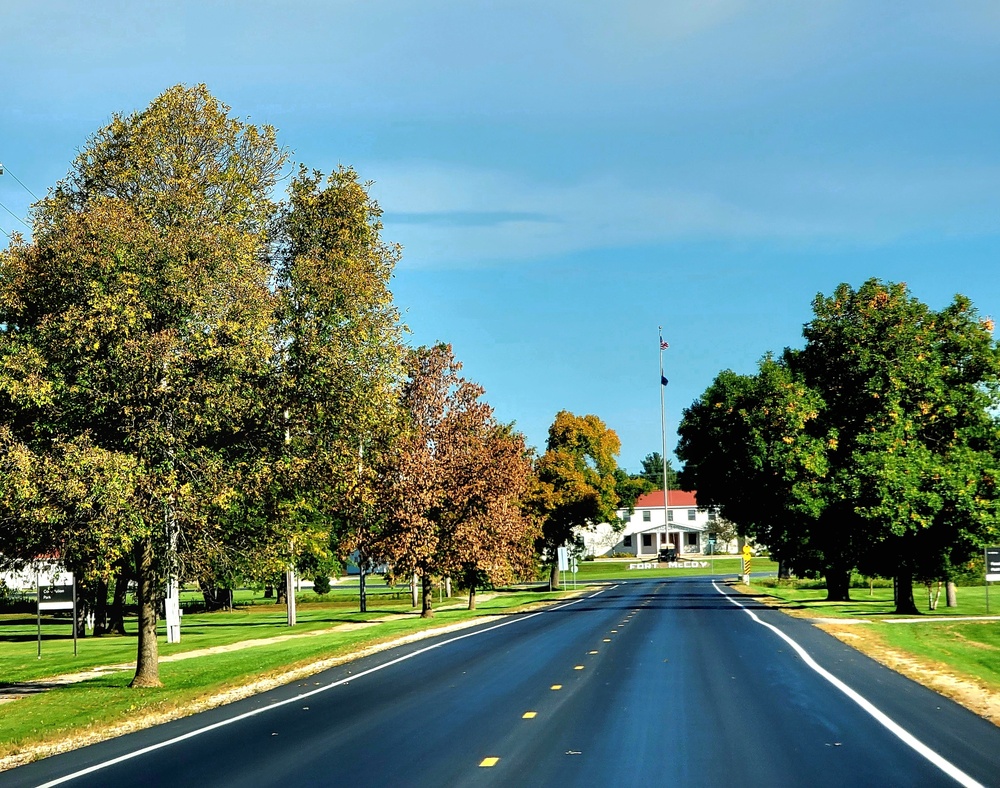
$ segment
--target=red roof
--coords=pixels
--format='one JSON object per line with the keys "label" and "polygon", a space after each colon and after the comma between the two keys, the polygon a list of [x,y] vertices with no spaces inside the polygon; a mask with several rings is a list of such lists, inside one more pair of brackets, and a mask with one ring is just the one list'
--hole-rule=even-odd
{"label": "red roof", "polygon": [[[697,507],[696,492],[692,491],[671,490],[669,492],[669,507]],[[642,495],[636,500],[635,508],[662,508],[664,504],[664,495],[663,490],[656,490]]]}

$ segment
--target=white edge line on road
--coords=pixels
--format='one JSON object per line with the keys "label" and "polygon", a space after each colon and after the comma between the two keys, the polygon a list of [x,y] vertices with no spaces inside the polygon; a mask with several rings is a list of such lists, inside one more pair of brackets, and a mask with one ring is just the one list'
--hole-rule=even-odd
{"label": "white edge line on road", "polygon": [[791,646],[807,665],[853,701],[900,740],[957,782],[967,788],[985,788],[981,784],[926,745],[895,722],[868,700],[817,663],[804,648],[774,625],[764,621],[732,595],[725,592],[713,581],[714,588],[727,599],[746,613],[757,623],[771,630]]}
{"label": "white edge line on road", "polygon": [[431,645],[332,683],[230,718],[197,729],[173,738],[125,754],[41,784],[36,788],[47,788],[65,783],[120,763],[234,723],[307,698],[359,679],[433,650],[470,637],[479,635],[553,611],[562,609],[594,597],[608,590],[616,588],[617,584],[599,590],[592,594],[533,613],[516,617],[489,627],[460,635]]}

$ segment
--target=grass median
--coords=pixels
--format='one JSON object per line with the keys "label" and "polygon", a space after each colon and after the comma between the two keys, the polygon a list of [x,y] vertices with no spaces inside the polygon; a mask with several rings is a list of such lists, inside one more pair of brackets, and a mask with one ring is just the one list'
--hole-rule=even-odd
{"label": "grass median", "polygon": [[[422,619],[412,612],[408,601],[383,600],[366,615],[346,610],[340,602],[300,603],[296,628],[286,627],[284,607],[258,605],[233,611],[184,616],[181,644],[160,643],[162,688],[127,689],[133,671],[124,669],[30,693],[0,706],[0,769],[46,754],[51,748],[76,746],[216,705],[304,676],[317,669],[406,636],[503,614],[523,612],[567,594],[511,590],[481,601],[476,611],[467,611],[457,597],[448,601],[456,606],[436,610],[434,619]],[[80,639],[78,656],[74,658],[68,621],[46,623],[47,628],[61,629],[61,637],[43,639],[41,660],[36,658],[35,618],[22,616],[6,619],[0,637],[0,690],[65,674],[135,661],[135,636]],[[171,657],[199,651],[199,655],[170,662]]]}
{"label": "grass median", "polygon": [[[645,578],[699,576],[710,574],[737,575],[742,573],[742,559],[734,556],[689,556],[681,559],[679,566],[671,567],[665,564],[651,563],[645,565],[651,568],[638,569],[633,567],[643,562],[638,560],[616,559],[601,559],[579,562],[577,576],[578,582],[587,582],[599,580],[628,580]],[[778,564],[762,557],[753,557],[751,565],[751,575],[761,574],[774,574],[777,570]],[[567,572],[564,576],[569,583],[572,579],[572,573]]]}

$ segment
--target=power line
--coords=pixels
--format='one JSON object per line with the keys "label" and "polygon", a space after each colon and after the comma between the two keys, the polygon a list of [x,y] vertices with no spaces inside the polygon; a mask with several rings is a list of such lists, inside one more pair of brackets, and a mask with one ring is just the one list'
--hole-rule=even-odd
{"label": "power line", "polygon": [[12,216],[19,221],[26,227],[30,230],[31,226],[3,204],[4,203],[0,203],[0,206]]}
{"label": "power line", "polygon": [[37,201],[40,199],[13,173],[9,171],[9,168],[5,168],[3,164],[0,164],[0,175],[8,174],[20,185]]}

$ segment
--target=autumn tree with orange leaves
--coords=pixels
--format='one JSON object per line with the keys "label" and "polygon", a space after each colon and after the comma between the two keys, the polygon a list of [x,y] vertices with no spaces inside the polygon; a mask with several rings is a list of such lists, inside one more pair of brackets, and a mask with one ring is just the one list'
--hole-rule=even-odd
{"label": "autumn tree with orange leaves", "polygon": [[408,429],[397,442],[395,462],[389,472],[388,488],[381,501],[384,528],[380,535],[380,552],[392,563],[394,576],[417,575],[422,587],[422,617],[432,617],[431,596],[434,576],[454,576],[470,588],[470,607],[474,605],[475,588],[486,583],[506,582],[532,568],[534,527],[519,505],[531,478],[530,460],[522,436],[495,421],[491,407],[481,400],[483,388],[459,376],[461,366],[454,358],[450,345],[441,344],[412,351],[407,362],[408,378],[402,391],[402,406],[409,419]]}
{"label": "autumn tree with orange leaves", "polygon": [[522,505],[533,480],[530,454],[521,435],[508,426],[495,423],[490,407],[479,403],[479,407],[471,411],[460,412],[448,427],[445,482],[451,507],[444,513],[439,553],[441,572],[456,579],[469,593],[469,609],[474,609],[476,589],[508,583],[533,575],[536,564],[534,543],[539,531],[534,520]]}

